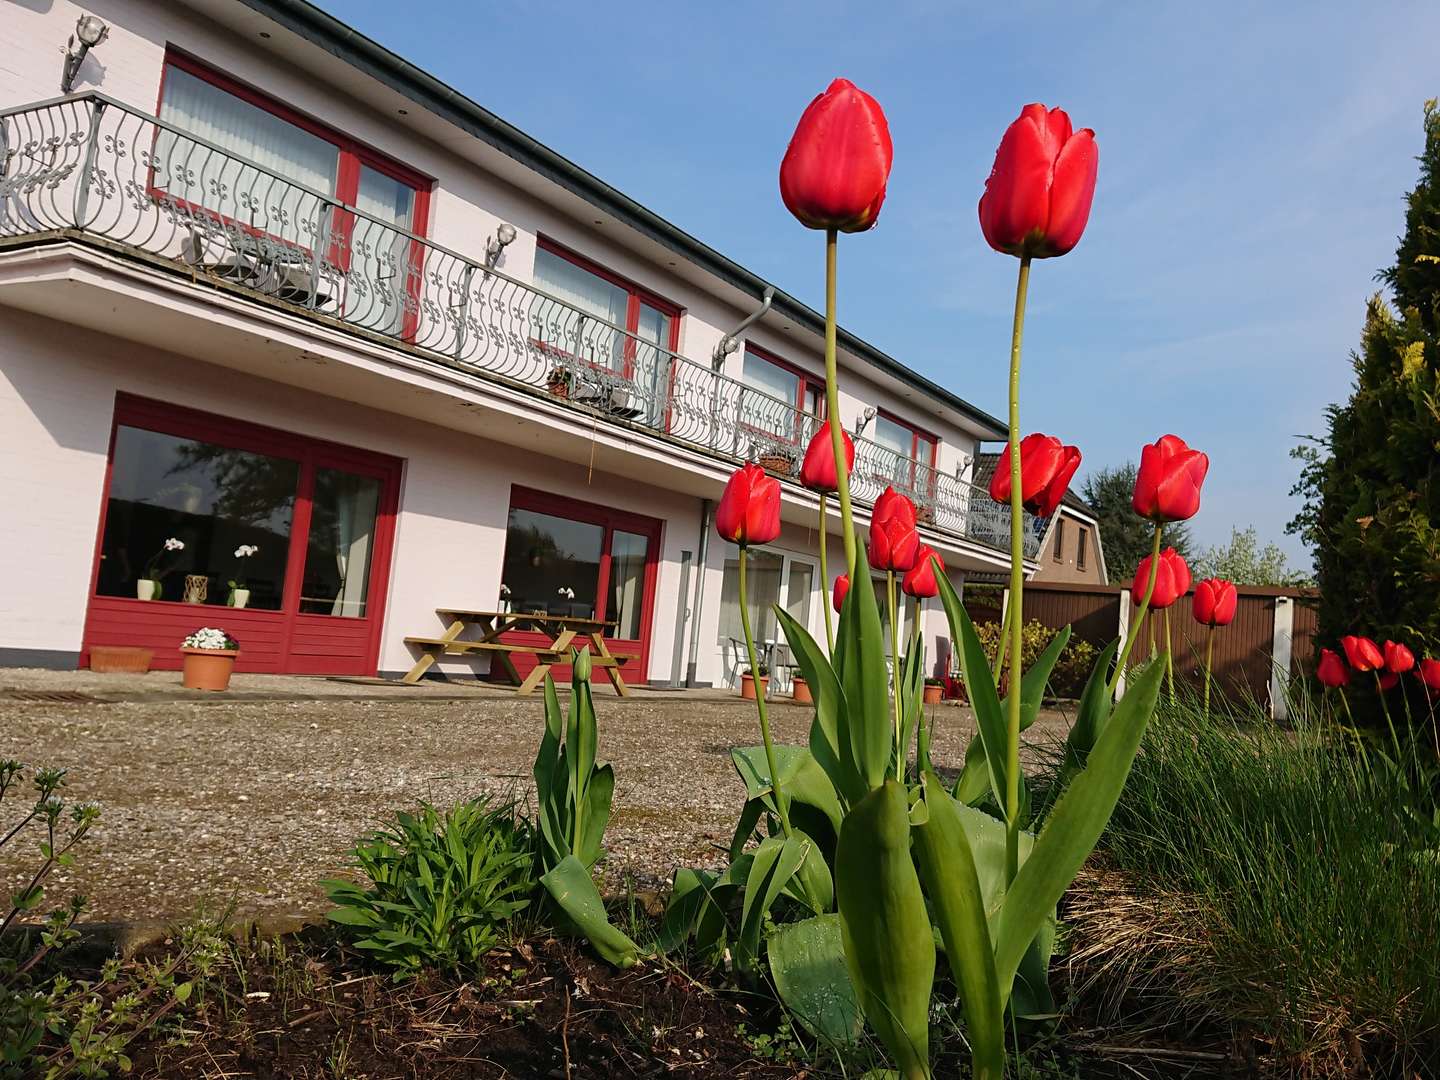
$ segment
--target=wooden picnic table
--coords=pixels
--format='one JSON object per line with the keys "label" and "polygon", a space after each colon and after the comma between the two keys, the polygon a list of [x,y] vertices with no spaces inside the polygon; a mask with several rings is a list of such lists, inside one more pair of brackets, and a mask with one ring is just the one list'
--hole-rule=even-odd
{"label": "wooden picnic table", "polygon": [[[405,637],[405,642],[422,650],[422,654],[401,682],[414,685],[442,655],[488,655],[518,689],[518,695],[527,695],[540,685],[554,664],[569,661],[571,650],[589,644],[592,666],[604,671],[619,696],[628,696],[628,690],[618,668],[635,654],[611,654],[603,633],[616,625],[613,621],[541,613],[480,611],[449,607],[435,608],[437,616],[450,624],[439,637]],[[548,644],[515,644],[499,640],[510,631],[535,631],[549,638]],[[522,680],[511,658],[514,654],[532,655],[537,661],[535,668]],[[461,637],[469,627],[479,630],[479,637]]]}

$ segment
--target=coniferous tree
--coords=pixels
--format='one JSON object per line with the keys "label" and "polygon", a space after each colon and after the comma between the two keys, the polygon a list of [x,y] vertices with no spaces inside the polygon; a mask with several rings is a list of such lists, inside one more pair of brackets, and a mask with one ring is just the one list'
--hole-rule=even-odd
{"label": "coniferous tree", "polygon": [[1378,275],[1393,293],[1393,306],[1378,294],[1369,301],[1360,352],[1352,354],[1357,380],[1349,401],[1328,409],[1328,433],[1323,454],[1308,465],[1298,488],[1310,490],[1311,501],[1291,526],[1317,541],[1316,565],[1321,591],[1319,638],[1327,646],[1348,632],[1405,642],[1419,655],[1440,655],[1440,111],[1433,100],[1425,105],[1425,143],[1418,185],[1409,195],[1406,224],[1393,267]]}

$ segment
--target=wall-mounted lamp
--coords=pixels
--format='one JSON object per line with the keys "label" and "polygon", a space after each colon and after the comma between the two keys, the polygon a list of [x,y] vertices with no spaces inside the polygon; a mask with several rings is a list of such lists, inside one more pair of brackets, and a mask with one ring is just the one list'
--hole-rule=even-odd
{"label": "wall-mounted lamp", "polygon": [[869,405],[857,419],[855,424],[854,433],[854,437],[860,437],[867,426],[874,418],[877,413],[877,408]]}
{"label": "wall-mounted lamp", "polygon": [[81,65],[90,49],[99,45],[108,37],[109,27],[99,18],[93,15],[83,15],[78,19],[75,32],[71,37],[67,45],[61,83],[61,94],[69,94],[72,90],[74,81]]}
{"label": "wall-mounted lamp", "polygon": [[498,226],[495,234],[487,240],[486,247],[485,263],[487,270],[494,269],[505,248],[517,238],[517,231],[514,226],[508,223],[503,223]]}

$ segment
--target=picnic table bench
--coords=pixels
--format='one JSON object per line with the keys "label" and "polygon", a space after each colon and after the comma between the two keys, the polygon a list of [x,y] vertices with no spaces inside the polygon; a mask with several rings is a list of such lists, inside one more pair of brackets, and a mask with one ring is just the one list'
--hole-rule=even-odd
{"label": "picnic table bench", "polygon": [[[414,685],[441,656],[488,656],[518,689],[518,695],[527,695],[540,685],[553,665],[569,661],[572,650],[589,644],[592,666],[604,672],[619,696],[628,696],[628,689],[618,669],[636,655],[610,652],[603,633],[616,624],[605,620],[540,613],[480,611],[449,607],[435,608],[437,616],[450,624],[440,636],[407,636],[404,642],[421,650],[419,658],[401,682]],[[544,645],[500,641],[502,635],[515,630],[537,632],[551,639]],[[517,654],[534,657],[537,665],[522,679],[511,658]],[[479,637],[462,637],[466,630],[472,627],[479,630]]]}

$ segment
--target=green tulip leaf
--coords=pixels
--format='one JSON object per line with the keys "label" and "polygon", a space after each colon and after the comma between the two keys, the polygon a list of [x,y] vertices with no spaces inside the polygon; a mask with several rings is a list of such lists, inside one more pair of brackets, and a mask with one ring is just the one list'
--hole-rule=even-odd
{"label": "green tulip leaf", "polygon": [[[838,836],[843,811],[830,778],[808,748],[781,744],[773,747],[782,791],[790,804],[800,803],[818,809],[827,819],[832,835]],[[746,786],[748,799],[762,799],[774,813],[773,790],[764,746],[734,748],[731,752],[732,762]]]}
{"label": "green tulip leaf", "polygon": [[742,971],[751,971],[757,961],[764,917],[800,868],[814,843],[797,834],[788,837],[772,836],[763,841],[755,851],[745,884],[740,928],[735,955],[736,967]]}
{"label": "green tulip leaf", "polygon": [[1110,711],[1110,696],[1107,690],[1107,680],[1112,661],[1121,643],[1118,638],[1108,644],[1099,657],[1088,679],[1079,702],[1074,723],[1067,736],[1061,769],[1055,785],[1057,790],[1062,790],[1072,775],[1085,766],[1089,754],[1106,724]]}
{"label": "green tulip leaf", "polygon": [[638,961],[639,948],[630,938],[610,923],[602,899],[587,869],[574,855],[569,855],[541,878],[541,882],[557,905],[564,912],[602,958],[615,966],[623,969],[634,965]]}
{"label": "green tulip leaf", "polygon": [[840,681],[824,652],[804,627],[779,605],[774,605],[775,614],[802,674],[811,689],[815,709],[809,736],[809,747],[816,760],[830,778],[832,785],[848,804],[862,798],[866,790],[857,770],[851,746],[848,724],[848,707]]}
{"label": "green tulip leaf", "polygon": [[860,1037],[864,1022],[846,963],[839,914],[830,913],[787,924],[774,931],[767,939],[768,962],[781,1000],[801,1024],[814,1035],[836,1048],[853,1045]]}
{"label": "green tulip leaf", "polygon": [[985,763],[997,802],[1004,804],[1006,785],[1007,726],[988,661],[974,626],[947,576],[941,575],[936,578],[953,637],[959,644],[959,656],[963,677],[975,716],[979,736],[982,741]]}
{"label": "green tulip leaf", "polygon": [[658,943],[661,951],[671,952],[681,948],[693,932],[706,905],[710,903],[710,894],[716,876],[704,870],[681,868],[675,871],[671,892],[658,934]]}
{"label": "green tulip leaf", "polygon": [[845,726],[849,734],[851,756],[864,789],[871,792],[885,781],[893,754],[894,732],[888,708],[889,677],[883,644],[885,637],[873,588],[856,586],[849,590],[843,603],[834,652],[834,666],[840,681],[847,709]]}

